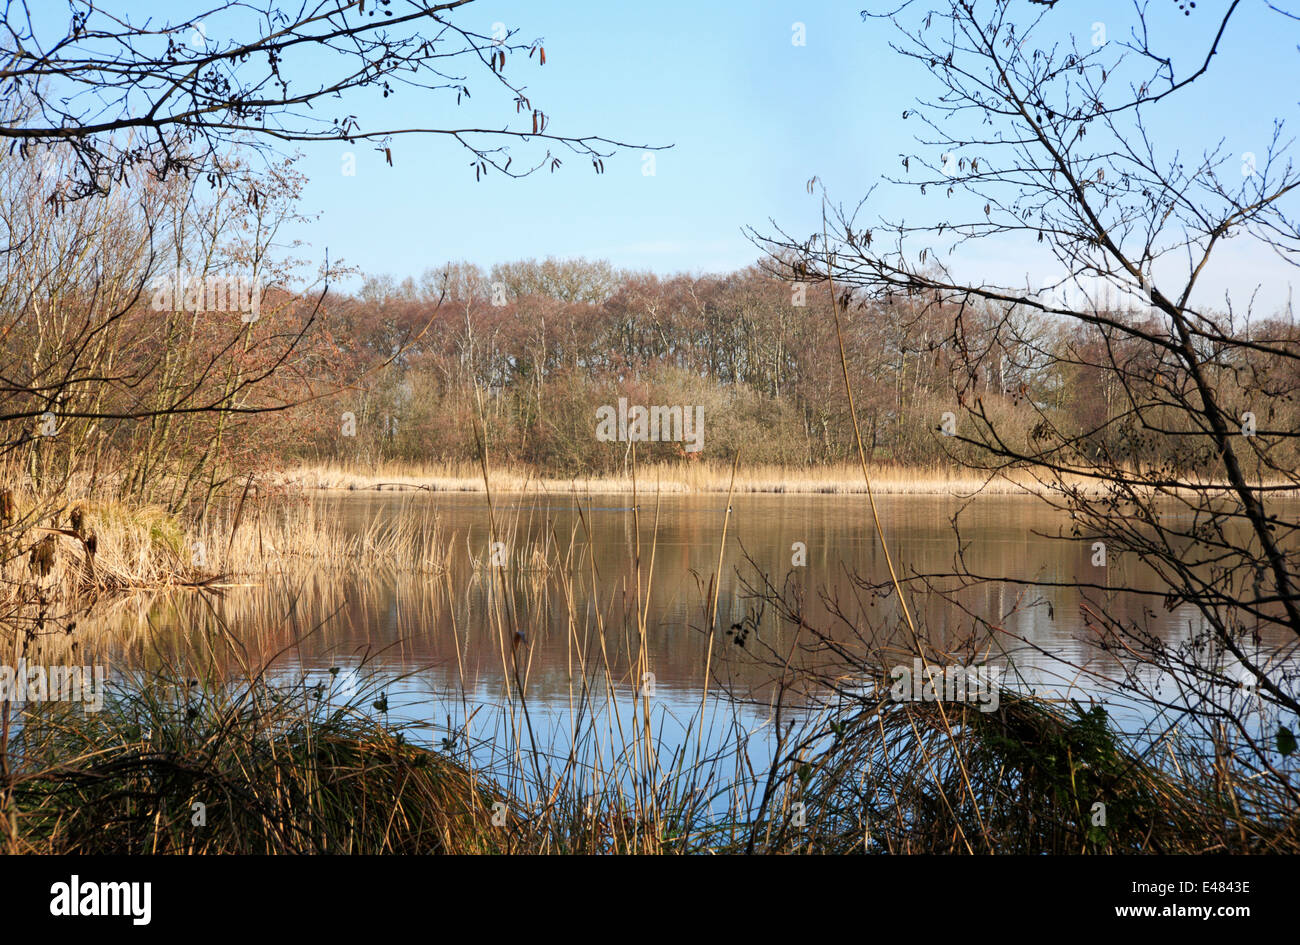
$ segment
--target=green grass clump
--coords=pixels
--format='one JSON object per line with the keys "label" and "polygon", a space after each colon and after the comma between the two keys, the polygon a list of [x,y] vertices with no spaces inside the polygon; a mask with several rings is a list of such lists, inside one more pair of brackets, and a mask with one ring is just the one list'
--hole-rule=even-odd
{"label": "green grass clump", "polygon": [[8,751],[12,775],[7,798],[11,852],[144,854],[201,853],[396,853],[507,852],[516,844],[519,820],[508,815],[494,817],[494,802],[514,807],[460,765],[438,753],[409,743],[400,731],[388,729],[358,710],[356,702],[338,708],[323,686],[276,689],[258,681],[239,690],[157,679],[114,694],[99,714],[50,702],[27,714]]}

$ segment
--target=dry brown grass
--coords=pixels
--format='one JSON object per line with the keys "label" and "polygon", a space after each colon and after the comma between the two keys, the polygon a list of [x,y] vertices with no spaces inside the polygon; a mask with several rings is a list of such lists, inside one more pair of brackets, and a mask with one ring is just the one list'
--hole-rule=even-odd
{"label": "dry brown grass", "polygon": [[[35,520],[8,536],[0,564],[0,603],[12,607],[130,591],[192,586],[218,586],[228,581],[255,582],[269,574],[306,569],[333,572],[388,565],[410,571],[439,574],[446,570],[454,536],[443,535],[434,511],[420,508],[373,525],[359,534],[346,534],[341,524],[310,502],[278,502],[228,506],[197,528],[189,529],[159,507],[129,507],[117,502],[77,502],[71,507],[80,510],[81,534],[73,533],[67,512]],[[93,534],[93,551],[85,538]]]}
{"label": "dry brown grass", "polygon": [[[483,472],[474,465],[387,463],[372,467],[325,463],[294,467],[268,478],[269,485],[311,490],[409,490],[484,493]],[[986,494],[1021,494],[1044,491],[1040,485],[1028,477],[986,479],[980,475],[954,467],[905,468],[887,465],[872,468],[873,486],[878,494],[949,495]],[[859,494],[867,492],[859,466],[845,464],[815,468],[756,465],[736,471],[735,488],[736,493]],[[490,472],[493,493],[537,492],[571,494],[632,493],[632,476],[541,477],[523,467],[501,467]],[[684,494],[728,492],[731,473],[730,464],[704,462],[641,467],[636,475],[638,491]]]}

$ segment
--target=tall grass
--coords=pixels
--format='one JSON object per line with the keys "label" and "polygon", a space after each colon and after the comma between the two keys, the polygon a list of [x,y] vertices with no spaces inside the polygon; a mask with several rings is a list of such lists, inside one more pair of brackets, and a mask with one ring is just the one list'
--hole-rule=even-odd
{"label": "tall grass", "polygon": [[[342,695],[337,678],[291,681],[265,665],[250,678],[134,673],[122,679],[102,714],[51,703],[24,710],[8,740],[0,822],[5,852],[165,853],[1113,853],[1298,852],[1300,824],[1284,802],[1245,778],[1226,781],[1203,763],[1197,749],[1172,737],[1140,751],[1125,743],[1099,711],[1064,711],[1042,700],[1007,693],[998,714],[951,706],[942,720],[935,703],[892,702],[883,687],[866,689],[837,708],[795,713],[776,753],[749,751],[744,725],[726,733],[726,748],[704,751],[689,741],[674,745],[652,734],[653,770],[644,769],[643,733],[625,721],[581,713],[568,749],[527,758],[516,749],[517,727],[503,714],[502,729],[476,741],[452,730],[418,741],[420,726],[386,721],[386,693],[373,685]],[[1096,802],[1107,805],[1104,823],[1096,824]]]}
{"label": "tall grass", "polygon": [[55,703],[26,714],[8,752],[13,775],[4,794],[9,821],[8,852],[173,854],[234,853],[370,853],[511,852],[513,831],[492,829],[492,805],[502,797],[454,761],[412,744],[349,701],[339,705],[333,686],[271,686],[265,677],[226,682],[133,674],[99,714]]}
{"label": "tall grass", "polygon": [[[186,528],[177,518],[154,506],[128,507],[118,502],[80,502],[59,509],[41,524],[35,522],[10,537],[0,564],[0,574],[9,602],[29,599],[34,592],[51,599],[71,600],[88,595],[183,586],[219,586],[226,580],[254,578],[285,569],[312,568],[330,570],[388,566],[437,574],[446,569],[451,548],[431,510],[411,508],[387,521],[374,521],[361,533],[350,533],[315,504],[282,502],[234,503],[221,508],[196,527]],[[45,543],[50,549],[44,565],[33,559],[32,551]],[[76,533],[68,522],[74,511],[80,518],[82,534]]]}

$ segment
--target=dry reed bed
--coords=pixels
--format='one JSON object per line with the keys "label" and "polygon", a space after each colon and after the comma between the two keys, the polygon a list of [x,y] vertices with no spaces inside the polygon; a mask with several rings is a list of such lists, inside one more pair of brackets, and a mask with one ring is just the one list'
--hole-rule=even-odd
{"label": "dry reed bed", "polygon": [[[121,631],[133,625],[123,610],[136,612],[134,624],[146,639],[155,640],[154,609],[160,594],[203,592],[223,595],[238,587],[252,626],[275,615],[282,603],[321,583],[336,584],[342,575],[399,572],[436,578],[450,568],[454,536],[444,535],[434,513],[425,508],[352,534],[308,503],[274,501],[251,508],[234,506],[210,518],[201,528],[186,532],[174,518],[155,507],[129,509],[114,502],[78,502],[80,533],[70,527],[68,507],[43,516],[46,525],[24,516],[3,534],[4,546],[0,551],[0,613],[10,631],[0,636],[0,664],[16,665],[18,659],[79,663],[127,640]],[[169,612],[178,617],[196,613],[178,600]],[[209,609],[222,603],[210,598]]]}
{"label": "dry reed bed", "polygon": [[[655,493],[688,495],[718,493],[789,494],[865,495],[868,491],[859,466],[847,464],[820,468],[759,466],[737,469],[733,485],[730,465],[705,462],[640,467],[636,474],[563,478],[540,476],[530,469],[509,467],[490,471],[490,492],[504,494],[540,493],[565,495]],[[269,487],[291,491],[414,491],[460,493],[485,493],[482,473],[469,465],[419,465],[395,463],[362,468],[336,464],[305,465],[266,475],[263,481]],[[987,476],[952,468],[929,467],[915,468],[881,465],[868,468],[875,495],[953,496],[996,495],[1059,495],[1061,489],[1018,472]],[[1105,495],[1106,489],[1096,480],[1075,476],[1063,480],[1069,488],[1091,496]],[[1300,496],[1300,490],[1284,489],[1275,494],[1291,497]],[[1172,496],[1188,490],[1161,490]]]}
{"label": "dry reed bed", "polygon": [[384,566],[437,574],[446,569],[451,551],[449,537],[442,533],[435,514],[426,509],[396,516],[391,522],[375,522],[360,533],[348,534],[340,523],[309,503],[264,503],[255,509],[232,507],[212,517],[198,529],[188,531],[158,507],[129,509],[115,503],[78,502],[84,522],[83,531],[95,537],[91,546],[58,517],[46,525],[31,525],[10,539],[1,572],[10,600],[25,599],[33,591],[47,598],[69,598],[90,592],[107,592],[214,584],[306,567],[330,571]]}
{"label": "dry reed bed", "polygon": [[[632,475],[562,478],[538,476],[530,470],[518,468],[494,469],[490,475],[492,493],[610,494],[657,491],[669,494],[726,493],[731,485],[731,466],[708,462],[641,467],[634,480]],[[469,466],[395,464],[363,469],[331,464],[297,467],[267,477],[269,485],[293,489],[318,490],[416,490],[436,492],[485,492],[482,473]],[[858,467],[845,465],[815,469],[756,466],[737,470],[734,492],[782,494],[861,494],[867,491]],[[1031,480],[996,479],[988,483],[982,477],[936,468],[910,470],[886,466],[873,471],[873,487],[878,494],[944,495],[983,492],[987,494],[1025,494],[1042,489]]]}

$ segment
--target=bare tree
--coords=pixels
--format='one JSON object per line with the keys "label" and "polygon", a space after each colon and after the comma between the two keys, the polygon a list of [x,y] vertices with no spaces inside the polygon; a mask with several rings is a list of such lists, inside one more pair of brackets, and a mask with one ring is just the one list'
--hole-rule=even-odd
{"label": "bare tree", "polygon": [[[1097,44],[1067,38],[1055,3],[961,2],[927,11],[909,3],[884,14],[898,29],[895,51],[929,71],[936,92],[902,116],[921,125],[919,153],[900,155],[904,176],[888,183],[938,193],[949,213],[907,223],[867,218],[871,194],[853,209],[828,208],[826,230],[802,241],[782,232],[759,238],[794,276],[832,281],[843,303],[899,301],[944,315],[949,329],[931,345],[951,353],[956,434],[944,440],[954,455],[995,475],[1033,475],[1047,500],[1073,517],[1072,539],[1101,549],[1102,559],[1137,561],[1155,577],[1150,585],[1129,590],[1167,608],[1190,603],[1199,616],[1185,640],[1162,639],[1144,623],[1108,616],[1104,569],[1073,580],[1091,595],[1084,623],[1132,667],[1124,685],[1199,727],[1235,762],[1267,775],[1297,802],[1288,756],[1300,700],[1300,597],[1293,495],[1300,486],[1295,399],[1300,389],[1300,333],[1288,317],[1254,318],[1250,309],[1206,310],[1195,292],[1226,240],[1241,239],[1293,266],[1300,261],[1296,200],[1300,180],[1280,121],[1266,150],[1245,167],[1219,144],[1190,157],[1186,143],[1150,132],[1160,116],[1194,114],[1220,48],[1250,38],[1235,27],[1242,14],[1237,0],[1208,24],[1189,70],[1161,47],[1140,4],[1128,38]],[[997,284],[957,272],[964,251],[975,244],[1054,259],[1056,273],[1043,288]],[[1007,580],[1005,575],[973,574],[962,563],[958,574],[968,582]],[[991,632],[1001,632],[997,614],[972,613]]]}
{"label": "bare tree", "polygon": [[[476,178],[494,169],[515,178],[561,164],[555,149],[587,159],[598,172],[623,142],[595,135],[566,135],[551,131],[551,116],[531,100],[513,62],[546,63],[542,38],[521,42],[518,29],[478,30],[464,23],[469,0],[433,3],[422,0],[311,0],[287,11],[275,3],[226,2],[172,20],[135,22],[129,14],[114,14],[87,0],[71,0],[64,25],[54,26],[48,10],[35,15],[26,2],[5,5],[0,18],[0,132],[27,153],[34,144],[65,143],[76,153],[77,169],[59,199],[102,193],[141,166],[160,179],[174,173],[223,175],[212,159],[238,141],[265,148],[275,143],[330,141],[373,144],[392,163],[394,138],[414,134],[447,136],[470,153]],[[386,98],[408,98],[410,114],[430,114],[436,100],[469,108],[472,86],[487,83],[504,118],[488,124],[441,122],[376,127],[364,116]],[[528,156],[516,163],[511,144],[529,145]]]}
{"label": "bare tree", "polygon": [[[141,22],[84,0],[71,0],[66,19],[20,2],[0,10],[0,137],[11,139],[0,239],[5,309],[0,315],[0,454],[29,448],[32,463],[54,443],[36,429],[78,431],[76,442],[62,438],[64,464],[87,454],[76,446],[105,424],[143,423],[146,466],[155,444],[175,443],[169,417],[207,413],[247,414],[287,408],[299,393],[280,385],[276,397],[249,397],[255,387],[267,393],[302,357],[334,269],[325,264],[309,305],[293,307],[301,321],[275,324],[274,345],[263,321],[256,351],[277,353],[261,364],[249,354],[253,319],[218,339],[174,305],[157,333],[137,314],[150,303],[150,280],[172,271],[206,279],[238,267],[260,286],[265,281],[284,295],[289,266],[268,256],[276,227],[292,213],[293,174],[273,152],[278,145],[304,141],[371,142],[391,161],[395,137],[412,134],[445,135],[470,151],[476,178],[494,168],[514,178],[560,164],[555,148],[589,157],[598,172],[620,143],[608,138],[554,134],[548,115],[532,103],[512,61],[546,62],[541,38],[524,44],[505,24],[463,25],[469,0],[441,3],[344,0],[309,2],[287,12],[276,4],[222,3],[174,20]],[[422,114],[452,98],[469,109],[471,75],[490,86],[506,118],[498,125],[436,123],[377,128],[358,117],[392,96],[409,97]],[[244,246],[225,243],[235,220],[251,228]],[[401,349],[419,335],[419,329],[402,332],[395,345]],[[200,176],[213,185],[206,199],[195,195]],[[509,150],[524,144],[530,157],[517,163]],[[224,442],[218,434],[204,454]]]}

